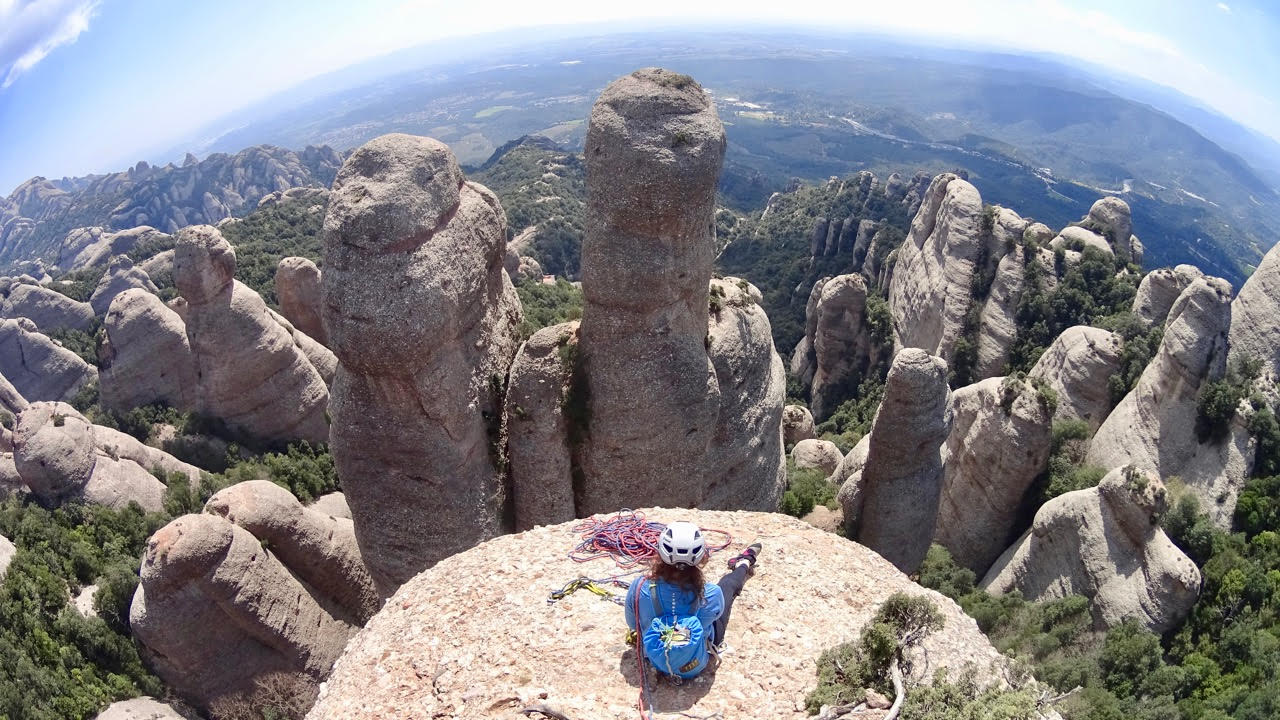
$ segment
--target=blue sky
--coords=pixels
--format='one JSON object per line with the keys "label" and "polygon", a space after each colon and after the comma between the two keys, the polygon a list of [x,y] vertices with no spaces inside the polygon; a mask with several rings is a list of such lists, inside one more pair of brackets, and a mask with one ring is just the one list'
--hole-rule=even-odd
{"label": "blue sky", "polygon": [[1128,0],[1119,3],[1096,0],[940,0],[815,2],[811,0],[652,0],[631,6],[590,0],[545,1],[305,0],[0,0],[0,194],[35,174],[56,177],[122,169],[160,148],[172,147],[222,115],[268,97],[303,80],[378,55],[448,37],[542,25],[628,21],[756,21],[807,24],[1073,56],[1173,87],[1245,124],[1280,140],[1280,1]]}

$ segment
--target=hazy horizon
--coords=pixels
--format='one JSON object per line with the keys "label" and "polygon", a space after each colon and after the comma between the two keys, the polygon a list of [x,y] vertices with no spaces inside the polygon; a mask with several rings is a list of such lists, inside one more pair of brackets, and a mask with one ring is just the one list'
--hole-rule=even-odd
{"label": "hazy horizon", "polygon": [[457,48],[479,33],[526,31],[535,43],[553,27],[560,38],[674,26],[698,29],[805,31],[821,26],[827,33],[870,33],[940,48],[982,48],[1024,56],[1058,55],[1172,89],[1258,133],[1280,140],[1280,100],[1274,84],[1280,67],[1280,11],[1258,3],[1186,3],[1183,12],[1156,11],[1156,3],[1144,1],[1104,11],[1092,0],[1039,0],[1033,3],[981,2],[979,8],[959,8],[930,0],[918,4],[908,16],[882,6],[855,8],[814,3],[789,4],[785,16],[771,5],[756,2],[652,3],[637,17],[576,0],[533,9],[518,4],[490,3],[478,9],[428,2],[385,0],[353,7],[337,3],[255,5],[247,0],[233,0],[215,7],[177,7],[155,0],[0,0],[0,145],[6,148],[6,161],[0,169],[0,192],[6,193],[32,176],[59,177],[120,170],[141,159],[167,161],[153,155],[180,144],[194,147],[197,131],[318,77],[400,51],[446,41]]}

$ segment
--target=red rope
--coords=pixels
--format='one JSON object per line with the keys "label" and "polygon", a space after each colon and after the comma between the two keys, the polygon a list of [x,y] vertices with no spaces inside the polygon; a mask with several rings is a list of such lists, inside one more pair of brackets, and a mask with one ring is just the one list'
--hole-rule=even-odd
{"label": "red rope", "polygon": [[[611,557],[619,567],[630,570],[649,564],[657,555],[657,543],[666,525],[647,520],[641,511],[623,510],[606,519],[587,518],[574,527],[573,531],[584,536],[579,544],[568,554],[575,562],[585,562],[604,557]],[[722,536],[723,540],[713,542],[709,537],[706,542],[708,553],[714,553],[729,546],[732,541],[731,535],[725,531],[702,527],[702,533]]]}

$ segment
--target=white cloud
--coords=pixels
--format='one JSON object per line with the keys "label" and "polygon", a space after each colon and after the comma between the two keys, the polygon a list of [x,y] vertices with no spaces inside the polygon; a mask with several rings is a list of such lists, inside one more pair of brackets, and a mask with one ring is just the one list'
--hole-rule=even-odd
{"label": "white cloud", "polygon": [[1225,3],[1220,2],[1216,4],[1217,9],[1225,13],[1230,14],[1232,13],[1232,8]]}
{"label": "white cloud", "polygon": [[82,32],[86,31],[100,0],[0,0],[0,73],[3,77],[0,88],[7,88],[23,73],[31,69],[57,47],[74,42]]}

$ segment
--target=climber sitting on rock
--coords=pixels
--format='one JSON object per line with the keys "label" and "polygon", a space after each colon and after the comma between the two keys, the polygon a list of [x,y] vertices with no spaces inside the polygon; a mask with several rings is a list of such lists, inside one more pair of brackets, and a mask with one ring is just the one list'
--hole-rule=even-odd
{"label": "climber sitting on rock", "polygon": [[701,569],[709,556],[701,530],[691,522],[673,522],[665,528],[657,544],[658,556],[647,575],[638,577],[630,584],[625,603],[626,622],[630,629],[639,633],[646,656],[659,672],[680,679],[694,678],[708,665],[709,653],[723,644],[732,605],[754,568],[761,545],[757,542],[727,562],[731,570],[715,584],[705,583]]}

